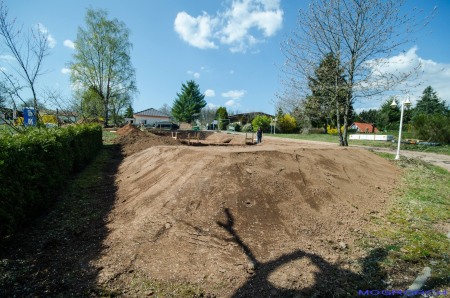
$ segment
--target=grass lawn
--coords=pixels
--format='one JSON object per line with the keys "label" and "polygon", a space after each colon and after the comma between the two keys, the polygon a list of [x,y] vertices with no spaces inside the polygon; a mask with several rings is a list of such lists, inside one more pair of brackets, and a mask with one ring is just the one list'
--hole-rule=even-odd
{"label": "grass lawn", "polygon": [[[303,140],[319,141],[326,142],[330,142],[338,144],[339,140],[337,135],[321,134],[276,134],[274,135],[272,134],[269,136],[288,138]],[[410,144],[401,144],[401,150],[406,150],[436,153],[450,155],[450,145],[448,144],[437,146],[412,145]],[[349,145],[355,145],[377,147],[396,149],[397,147],[397,142],[374,141],[364,140],[349,140]]]}
{"label": "grass lawn", "polygon": [[107,145],[111,145],[113,143],[114,139],[118,137],[117,133],[111,132],[103,129],[102,131],[102,135],[103,143]]}
{"label": "grass lawn", "polygon": [[[450,183],[450,173],[445,170],[414,159],[403,159],[394,162],[405,170],[401,182],[401,186],[394,195],[394,202],[386,218],[371,218],[377,225],[377,229],[371,232],[370,236],[362,241],[371,249],[375,247],[380,247],[387,253],[380,266],[391,276],[401,271],[406,271],[415,267],[418,275],[425,266],[432,268],[432,274],[423,289],[444,289],[450,287],[450,245],[446,234],[450,232]],[[381,153],[380,156],[393,160],[394,155]]]}

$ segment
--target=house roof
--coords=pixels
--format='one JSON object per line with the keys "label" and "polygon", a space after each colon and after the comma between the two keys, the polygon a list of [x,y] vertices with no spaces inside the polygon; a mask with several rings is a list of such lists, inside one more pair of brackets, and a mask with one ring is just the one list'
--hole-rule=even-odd
{"label": "house roof", "polygon": [[356,126],[359,131],[361,132],[365,132],[367,131],[371,133],[374,132],[379,132],[377,128],[371,123],[367,123],[355,122],[350,126]]}
{"label": "house roof", "polygon": [[134,116],[145,116],[162,117],[169,117],[167,118],[171,117],[153,108],[150,108],[136,113],[134,113]]}

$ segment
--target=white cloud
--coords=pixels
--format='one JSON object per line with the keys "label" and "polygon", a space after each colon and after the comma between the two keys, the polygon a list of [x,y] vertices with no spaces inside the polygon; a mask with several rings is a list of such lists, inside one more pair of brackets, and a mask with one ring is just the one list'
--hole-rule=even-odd
{"label": "white cloud", "polygon": [[48,30],[42,23],[38,23],[37,26],[38,29],[43,35],[47,37],[48,46],[51,48],[53,48],[55,47],[57,42],[56,41],[54,37],[50,34]]}
{"label": "white cloud", "polygon": [[205,94],[205,97],[214,97],[215,95],[215,91],[211,89],[207,89],[204,94]]}
{"label": "white cloud", "polygon": [[[223,12],[219,12],[214,16],[210,16],[205,12],[196,18],[183,11],[177,14],[175,21],[175,30],[183,40],[191,45],[202,49],[213,48],[218,48],[216,41],[222,44],[229,46],[231,52],[245,52],[250,48],[259,43],[264,42],[265,38],[271,37],[282,27],[283,15],[283,11],[280,7],[280,0],[233,0],[230,7]],[[257,33],[261,36],[253,36]]]}
{"label": "white cloud", "polygon": [[202,15],[195,18],[183,11],[178,13],[175,19],[174,24],[174,29],[184,41],[195,47],[203,49],[213,48],[217,48],[216,44],[212,41],[210,39],[213,33],[213,28],[216,24],[216,20],[212,18],[205,12]]}
{"label": "white cloud", "polygon": [[239,99],[245,95],[246,91],[244,90],[231,90],[221,94],[223,98],[224,97],[227,98],[232,98],[230,99],[235,100]]}
{"label": "white cloud", "polygon": [[200,77],[200,73],[191,71],[190,69],[189,71],[186,72],[190,75],[192,75],[196,78],[199,78]]}
{"label": "white cloud", "polygon": [[71,72],[72,71],[68,68],[62,68],[61,71],[62,74],[70,74]]}
{"label": "white cloud", "polygon": [[73,41],[69,40],[64,40],[63,45],[69,48],[74,49],[75,49],[75,43]]}
{"label": "white cloud", "polygon": [[227,10],[223,16],[226,21],[226,24],[219,33],[221,43],[229,45],[232,52],[244,52],[249,48],[258,43],[264,41],[254,36],[250,33],[250,29],[259,29],[262,33],[263,37],[269,37],[275,34],[282,27],[283,12],[280,8],[279,1],[241,0],[243,1],[233,1],[231,9]]}
{"label": "white cloud", "polygon": [[229,72],[232,76],[234,74],[234,70],[230,70]]}
{"label": "white cloud", "polygon": [[237,102],[236,100],[230,99],[232,100],[228,100],[225,104],[226,107],[235,107],[240,106]]}
{"label": "white cloud", "polygon": [[390,73],[396,75],[416,70],[416,75],[411,76],[409,79],[395,88],[394,92],[401,96],[407,91],[410,95],[411,103],[415,104],[421,96],[423,91],[427,86],[431,86],[438,94],[440,98],[450,103],[450,74],[450,64],[446,64],[421,58],[417,53],[419,48],[413,47],[408,51],[389,58],[382,61],[382,63],[377,65],[374,63],[372,67],[375,72],[382,73]]}

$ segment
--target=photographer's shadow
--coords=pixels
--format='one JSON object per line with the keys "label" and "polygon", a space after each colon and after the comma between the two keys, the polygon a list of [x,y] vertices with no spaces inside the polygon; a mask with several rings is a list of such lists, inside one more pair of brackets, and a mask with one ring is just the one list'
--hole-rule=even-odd
{"label": "photographer's shadow", "polygon": [[[386,257],[387,253],[384,249],[375,249],[365,258],[361,261],[363,269],[360,275],[349,270],[343,269],[338,266],[331,264],[318,255],[300,250],[285,254],[273,260],[264,263],[259,262],[251,250],[240,237],[234,228],[234,218],[229,209],[227,207],[224,211],[227,218],[227,222],[217,222],[218,225],[224,229],[232,236],[232,240],[242,248],[249,261],[254,264],[254,273],[240,288],[236,290],[232,297],[352,297],[357,296],[358,290],[367,287],[374,289],[383,287],[382,283],[382,279],[385,275],[378,265],[379,261]],[[278,268],[291,262],[299,260],[306,258],[320,270],[314,273],[314,284],[303,288],[289,289],[280,287],[270,282],[269,278]],[[378,282],[372,282],[375,278]]]}

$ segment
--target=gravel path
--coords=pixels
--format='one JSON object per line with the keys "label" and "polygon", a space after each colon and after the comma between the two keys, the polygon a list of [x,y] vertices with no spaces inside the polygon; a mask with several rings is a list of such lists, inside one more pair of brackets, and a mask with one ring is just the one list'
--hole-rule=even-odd
{"label": "gravel path", "polygon": [[[450,171],[450,156],[448,155],[425,152],[402,150],[400,152],[400,156],[404,156],[410,158],[416,158],[432,164],[443,168]],[[396,150],[384,148],[364,146],[353,145],[349,147],[357,147],[367,149],[372,151],[389,153],[396,154]]]}

